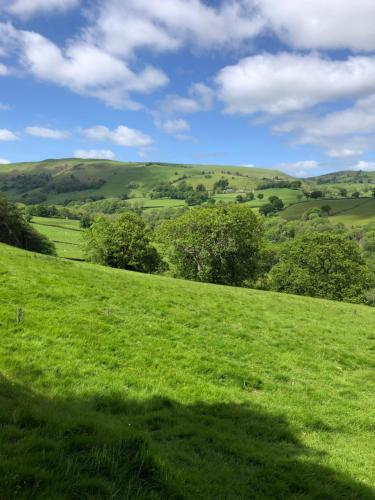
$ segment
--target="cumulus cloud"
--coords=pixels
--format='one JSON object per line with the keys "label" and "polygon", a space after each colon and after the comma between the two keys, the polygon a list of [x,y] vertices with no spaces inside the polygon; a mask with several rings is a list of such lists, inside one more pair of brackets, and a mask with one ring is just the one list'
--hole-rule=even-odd
{"label": "cumulus cloud", "polygon": [[129,57],[138,49],[148,49],[156,52],[175,51],[188,43],[201,48],[223,48],[235,47],[251,39],[263,29],[264,21],[253,5],[243,0],[222,1],[219,5],[209,5],[201,0],[164,0],[160,3],[147,0],[101,0],[97,9],[90,12],[89,17],[91,23],[86,32],[86,38],[100,44],[113,54]]}
{"label": "cumulus cloud", "polygon": [[87,150],[79,149],[74,152],[74,158],[89,159],[100,159],[113,160],[117,157],[116,156],[114,152],[110,150],[93,150],[95,149]]}
{"label": "cumulus cloud", "polygon": [[188,122],[182,119],[178,119],[174,120],[166,120],[166,121],[159,124],[161,129],[165,132],[169,134],[174,134],[184,132],[186,132],[190,130],[190,126]]}
{"label": "cumulus cloud", "polygon": [[0,12],[3,10],[17,16],[26,17],[30,17],[37,13],[46,12],[66,11],[71,8],[78,6],[81,0],[0,0]]}
{"label": "cumulus cloud", "polygon": [[129,128],[122,125],[113,130],[111,130],[104,126],[97,126],[82,130],[82,132],[88,139],[99,142],[104,141],[108,141],[121,146],[130,147],[147,147],[152,145],[154,141],[151,137],[138,130]]}
{"label": "cumulus cloud", "polygon": [[354,1],[336,0],[284,0],[280,1],[270,0],[249,0],[251,4],[256,4],[264,17],[265,24],[272,30],[285,42],[296,48],[311,49],[335,49],[346,48],[356,51],[375,51],[375,34],[373,23],[375,16],[375,2],[371,0],[358,0]]}
{"label": "cumulus cloud", "polygon": [[354,170],[367,171],[375,171],[375,162],[367,161],[360,161],[352,167]]}
{"label": "cumulus cloud", "polygon": [[275,133],[281,133],[292,134],[295,138],[295,142],[299,144],[316,144],[325,147],[327,155],[334,158],[342,158],[355,156],[359,156],[369,149],[373,148],[375,144],[375,95],[358,100],[351,106],[341,110],[327,113],[319,116],[299,117],[292,119],[287,119],[278,124],[273,126],[272,129]]}
{"label": "cumulus cloud", "polygon": [[110,54],[97,46],[78,39],[70,42],[64,50],[43,36],[34,32],[17,30],[10,24],[0,23],[0,33],[6,34],[8,50],[10,46],[16,53],[20,54],[20,59],[24,69],[40,80],[51,82],[68,88],[80,94],[96,97],[113,106],[137,108],[136,104],[128,97],[131,92],[143,93],[149,93],[167,84],[169,79],[162,71],[149,65],[138,72],[132,71],[126,62]]}
{"label": "cumulus cloud", "polygon": [[176,95],[168,95],[161,104],[161,111],[167,114],[180,113],[192,113],[204,111],[209,111],[212,107],[214,99],[214,91],[204,83],[200,82],[191,85],[188,91],[188,95],[187,97]]}
{"label": "cumulus cloud", "polygon": [[0,129],[0,141],[14,141],[18,139],[18,137],[11,131],[7,129]]}
{"label": "cumulus cloud", "polygon": [[10,164],[10,161],[6,160],[7,159],[0,158],[0,165],[5,165]]}
{"label": "cumulus cloud", "polygon": [[0,63],[0,76],[5,76],[9,75],[10,72],[8,68],[4,64]]}
{"label": "cumulus cloud", "polygon": [[219,97],[224,103],[226,112],[236,114],[251,114],[262,112],[276,115],[305,109],[321,103],[341,99],[346,99],[360,97],[373,91],[375,84],[375,57],[351,57],[343,61],[333,61],[316,54],[300,55],[288,53],[281,53],[276,55],[268,54],[258,55],[242,59],[237,64],[223,68],[216,77],[218,88]]}
{"label": "cumulus cloud", "polygon": [[29,135],[33,136],[47,139],[62,140],[68,138],[70,135],[70,133],[66,131],[57,130],[43,127],[34,126],[30,126],[25,129],[25,132]]}
{"label": "cumulus cloud", "polygon": [[320,167],[320,163],[314,160],[303,160],[305,161],[300,161],[288,163],[281,163],[275,166],[277,169],[287,173],[296,177],[302,177],[300,178],[308,177],[312,172],[317,171]]}

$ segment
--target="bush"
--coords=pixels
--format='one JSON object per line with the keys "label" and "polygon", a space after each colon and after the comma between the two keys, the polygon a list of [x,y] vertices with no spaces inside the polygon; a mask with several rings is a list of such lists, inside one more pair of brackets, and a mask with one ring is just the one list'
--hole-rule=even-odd
{"label": "bush", "polygon": [[0,242],[27,250],[50,255],[55,254],[55,248],[53,243],[48,240],[45,236],[39,233],[29,224],[20,211],[14,204],[9,203],[5,197],[0,194]]}
{"label": "bush", "polygon": [[245,280],[254,278],[257,272],[258,258],[262,228],[261,222],[250,208],[244,205],[236,205],[232,204],[201,208],[188,211],[177,219],[164,222],[160,227],[158,233],[158,240],[163,246],[176,270],[177,275],[188,279],[230,285],[242,285]]}
{"label": "bush", "polygon": [[344,235],[327,232],[309,234],[296,238],[292,242],[285,244],[281,252],[280,259],[269,274],[271,288],[277,291],[336,300],[344,300],[352,302],[365,302],[364,294],[371,286],[373,277],[361,255],[359,246]]}
{"label": "bush", "polygon": [[146,225],[142,218],[138,214],[129,211],[120,215],[118,219],[112,222],[104,217],[97,218],[85,234],[85,252],[87,260],[112,267],[126,269],[134,271],[149,273],[156,271],[161,264],[161,260],[155,248],[151,245]]}

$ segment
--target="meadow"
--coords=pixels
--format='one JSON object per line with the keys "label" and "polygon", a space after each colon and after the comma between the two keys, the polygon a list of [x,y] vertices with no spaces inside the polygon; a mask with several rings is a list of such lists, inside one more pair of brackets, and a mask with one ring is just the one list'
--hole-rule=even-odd
{"label": "meadow", "polygon": [[0,419],[1,423],[0,490],[5,498],[37,499],[88,498],[284,499],[375,499],[375,474],[373,456],[373,421],[375,310],[367,307],[294,296],[169,279],[47,257],[0,245],[0,375]]}
{"label": "meadow", "polygon": [[79,221],[55,218],[39,217],[33,217],[31,222],[36,230],[50,239],[55,244],[57,256],[69,259],[83,260],[83,253],[82,246],[83,240],[82,236],[83,230],[80,228]]}
{"label": "meadow", "polygon": [[302,202],[291,206],[282,212],[281,216],[288,220],[293,220],[300,219],[305,212],[310,209],[316,207],[321,208],[322,206],[329,205],[332,209],[330,219],[333,221],[343,223],[348,226],[365,225],[373,221],[375,216],[375,198],[360,198],[356,199],[348,198],[342,199],[327,199]]}

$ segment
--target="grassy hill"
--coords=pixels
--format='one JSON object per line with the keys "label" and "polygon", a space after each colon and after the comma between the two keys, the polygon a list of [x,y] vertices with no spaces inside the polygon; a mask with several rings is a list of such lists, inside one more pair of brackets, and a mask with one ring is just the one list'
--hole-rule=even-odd
{"label": "grassy hill", "polygon": [[[214,183],[223,177],[227,178],[231,186],[236,189],[253,190],[263,179],[273,179],[276,175],[281,179],[291,179],[285,174],[277,171],[258,168],[200,165],[183,165],[156,163],[124,163],[111,161],[97,160],[63,159],[59,160],[48,160],[37,163],[26,163],[1,166],[0,177],[0,191],[5,191],[8,197],[15,201],[33,201],[42,195],[46,196],[45,202],[58,204],[67,199],[74,200],[83,200],[93,196],[114,197],[120,197],[124,195],[131,195],[137,198],[145,197],[158,184],[165,182],[180,182],[185,179],[192,186],[202,183],[209,189],[213,188]],[[76,186],[80,186],[80,190],[74,190]]]}
{"label": "grassy hill", "polygon": [[374,220],[375,216],[375,198],[371,198],[345,199],[334,199],[312,200],[298,203],[289,207],[282,212],[281,216],[288,220],[293,220],[300,219],[303,214],[309,209],[317,207],[321,208],[322,206],[329,205],[332,209],[330,218],[332,221],[344,223],[345,225],[352,226],[366,225]]}
{"label": "grassy hill", "polygon": [[373,422],[375,310],[368,307],[271,293],[188,282],[116,270],[37,255],[0,245],[0,425],[0,490],[3,498],[40,499],[108,498],[265,499],[375,499],[375,475],[373,456]]}
{"label": "grassy hill", "polygon": [[82,245],[83,241],[82,234],[83,231],[80,227],[79,221],[75,220],[69,220],[57,218],[37,217],[33,217],[31,222],[36,230],[50,239],[55,244],[57,256],[70,259],[83,260],[83,256]]}

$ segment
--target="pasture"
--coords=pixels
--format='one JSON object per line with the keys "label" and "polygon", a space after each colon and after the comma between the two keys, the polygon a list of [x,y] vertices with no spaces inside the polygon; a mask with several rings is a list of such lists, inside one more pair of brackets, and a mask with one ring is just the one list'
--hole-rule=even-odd
{"label": "pasture", "polygon": [[47,257],[0,245],[0,321],[2,334],[0,344],[0,417],[1,423],[0,490],[5,497],[58,499],[62,490],[70,498],[162,499],[166,498],[287,499],[374,499],[373,422],[375,310],[368,307],[273,293],[196,283],[128,272]]}
{"label": "pasture", "polygon": [[75,220],[70,220],[55,218],[37,217],[33,217],[31,222],[37,231],[46,236],[55,244],[57,255],[62,258],[83,260],[83,252],[81,247],[83,242],[82,237],[82,230],[79,225],[79,221]]}
{"label": "pasture", "polygon": [[305,212],[310,209],[316,207],[320,208],[325,205],[329,205],[332,209],[330,219],[336,222],[340,222],[348,226],[365,225],[375,220],[375,198],[359,198],[357,199],[349,198],[343,199],[334,199],[312,200],[296,204],[288,208],[281,213],[282,217],[288,220],[293,220],[300,219]]}

